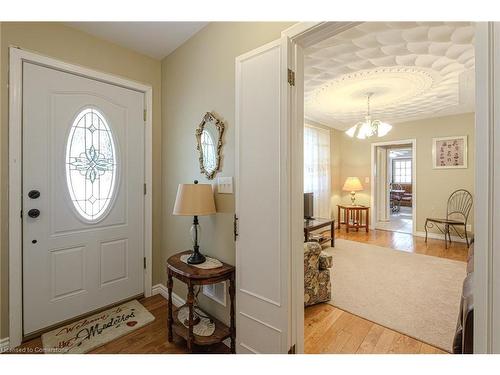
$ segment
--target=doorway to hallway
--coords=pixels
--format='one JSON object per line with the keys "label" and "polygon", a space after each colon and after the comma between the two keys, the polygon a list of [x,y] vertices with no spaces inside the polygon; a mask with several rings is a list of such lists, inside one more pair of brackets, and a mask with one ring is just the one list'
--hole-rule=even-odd
{"label": "doorway to hallway", "polygon": [[415,152],[414,141],[408,140],[372,144],[372,178],[374,191],[372,195],[374,211],[374,219],[373,227],[378,229],[412,234],[414,231],[415,209],[415,186],[416,182],[415,165]]}

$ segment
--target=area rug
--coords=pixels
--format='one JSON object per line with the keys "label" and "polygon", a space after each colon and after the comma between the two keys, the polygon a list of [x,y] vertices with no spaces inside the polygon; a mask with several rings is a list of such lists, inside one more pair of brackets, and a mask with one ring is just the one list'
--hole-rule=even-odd
{"label": "area rug", "polygon": [[69,353],[78,354],[85,353],[95,348],[105,344],[117,338],[127,334],[151,322],[156,318],[141,304],[136,299],[93,315],[43,334],[42,339],[43,348],[45,353]]}
{"label": "area rug", "polygon": [[466,274],[466,263],[430,256],[410,253],[358,242],[338,239],[334,248],[330,248],[323,250],[333,256],[333,266],[331,274],[332,284],[332,299],[329,303],[336,307],[444,350],[451,351],[459,309],[462,284]]}

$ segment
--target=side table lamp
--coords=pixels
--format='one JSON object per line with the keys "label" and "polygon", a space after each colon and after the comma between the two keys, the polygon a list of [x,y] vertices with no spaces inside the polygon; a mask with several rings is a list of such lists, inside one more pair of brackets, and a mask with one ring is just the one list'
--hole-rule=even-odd
{"label": "side table lamp", "polygon": [[345,182],[342,190],[345,191],[350,191],[351,196],[351,200],[353,207],[355,204],[355,197],[356,191],[362,191],[363,187],[358,177],[348,177]]}
{"label": "side table lamp", "polygon": [[173,215],[188,216],[193,216],[193,223],[191,229],[191,233],[193,244],[193,254],[188,258],[187,262],[190,264],[200,264],[205,262],[205,256],[200,253],[198,243],[200,232],[200,228],[198,220],[198,216],[211,215],[216,213],[215,202],[211,184],[199,184],[196,179],[193,184],[179,184],[177,194],[173,211]]}

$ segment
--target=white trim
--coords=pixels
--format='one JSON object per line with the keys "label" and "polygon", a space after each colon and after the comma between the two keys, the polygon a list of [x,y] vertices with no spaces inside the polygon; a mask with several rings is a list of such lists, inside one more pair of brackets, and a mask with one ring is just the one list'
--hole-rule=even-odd
{"label": "white trim", "polygon": [[[444,235],[439,233],[432,232],[428,232],[428,238],[433,239],[441,240],[444,241]],[[457,236],[451,236],[452,243],[453,242],[466,243],[465,239]],[[426,236],[425,232],[421,231],[417,231],[412,235],[419,237],[424,237]]]}
{"label": "white trim", "polygon": [[[488,307],[491,314],[491,320],[489,329],[491,346],[489,352],[499,354],[500,350],[500,238],[500,233],[498,229],[500,225],[500,173],[498,173],[498,167],[500,164],[500,133],[498,130],[500,127],[500,104],[498,99],[500,91],[500,23],[490,23],[490,29],[492,33],[491,37],[490,51],[492,74],[493,80],[489,82],[492,86],[492,91],[488,97],[489,117],[489,124],[493,140],[491,141],[492,147],[490,155],[490,164],[481,165],[479,168],[489,172],[490,181],[492,184],[490,192],[490,211],[492,207],[492,213],[490,225],[491,230],[490,234],[492,238],[491,249],[484,248],[486,254],[491,254],[489,276],[488,280],[489,292],[489,302]],[[484,181],[480,181],[487,184],[489,182],[485,179]],[[482,250],[484,247],[476,247]]]}
{"label": "white trim", "polygon": [[372,212],[370,227],[377,229],[377,211],[375,195],[376,176],[375,172],[376,168],[376,147],[380,146],[384,146],[406,144],[412,144],[412,234],[417,236],[417,180],[416,176],[417,166],[417,143],[416,139],[406,139],[400,140],[371,143],[371,194],[370,201]]}
{"label": "white trim", "polygon": [[147,192],[145,196],[144,243],[144,255],[146,259],[146,268],[144,272],[144,293],[146,297],[151,296],[152,274],[152,87],[135,81],[60,61],[46,56],[20,49],[16,47],[9,47],[9,179],[9,327],[10,343],[12,347],[20,346],[22,339],[22,222],[20,217],[22,202],[21,190],[22,184],[22,62],[28,61],[39,65],[123,87],[144,93],[147,114],[145,122],[145,182],[147,186]]}
{"label": "white trim", "polygon": [[475,136],[475,200],[474,209],[475,231],[475,247],[482,250],[474,252],[474,353],[490,353],[492,349],[492,321],[493,309],[492,305],[493,259],[493,209],[492,205],[494,189],[493,178],[493,168],[495,123],[494,82],[490,77],[495,76],[495,57],[494,28],[493,23],[482,22],[476,23],[475,48],[475,70],[476,104],[475,121],[476,125]]}
{"label": "white trim", "polygon": [[282,31],[281,36],[289,38],[292,46],[299,45],[304,48],[308,47],[319,42],[342,32],[346,30],[362,23],[363,22],[300,22]]}
{"label": "white trim", "polygon": [[304,62],[303,47],[299,44],[292,41],[289,50],[290,55],[289,59],[290,69],[295,70],[295,89],[291,90],[290,107],[290,158],[290,208],[290,219],[291,231],[290,236],[291,254],[291,280],[290,303],[291,327],[290,331],[291,345],[295,344],[295,352],[299,354],[304,353],[304,273],[303,226],[304,208],[303,204],[304,182],[303,172],[304,158],[303,148],[304,142],[304,100],[297,94],[304,91]]}
{"label": "white trim", "polygon": [[301,234],[303,230],[303,143],[304,109],[303,89],[304,85],[303,49],[315,43],[353,27],[360,23],[344,22],[300,22],[282,32],[282,37],[286,38],[289,46],[288,67],[295,72],[295,88],[291,90],[291,94],[288,111],[290,135],[289,139],[291,171],[290,182],[291,186],[290,205],[291,275],[290,294],[290,323],[291,327],[289,335],[290,345],[295,344],[297,354],[304,353],[304,307],[303,300],[304,296],[303,251],[303,238]]}
{"label": "white trim", "polygon": [[9,350],[10,346],[9,341],[9,337],[4,338],[0,339],[0,354]]}
{"label": "white trim", "polygon": [[[163,284],[160,283],[155,285],[152,288],[152,295],[156,295],[159,294],[163,297],[168,300],[168,288]],[[179,307],[185,304],[186,302],[185,300],[176,294],[176,293],[172,292],[172,302],[175,307]]]}
{"label": "white trim", "polygon": [[475,135],[475,200],[474,208],[475,230],[475,247],[481,251],[474,251],[474,353],[500,353],[500,288],[495,287],[500,284],[500,240],[498,228],[500,220],[499,214],[500,202],[497,198],[500,187],[500,174],[495,173],[495,164],[498,165],[500,154],[498,150],[500,146],[500,141],[498,132],[500,108],[497,97],[500,90],[500,59],[498,46],[500,42],[500,28],[498,22],[476,22],[475,49],[476,110],[475,115],[476,130]]}

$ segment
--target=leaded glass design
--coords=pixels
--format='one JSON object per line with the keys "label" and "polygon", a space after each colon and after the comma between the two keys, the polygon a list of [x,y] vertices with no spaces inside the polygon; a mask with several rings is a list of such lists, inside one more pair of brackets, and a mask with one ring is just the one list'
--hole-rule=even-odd
{"label": "leaded glass design", "polygon": [[113,197],[116,177],[116,170],[117,166],[115,146],[112,133],[102,113],[94,108],[86,108],[79,113],[72,125],[66,147],[66,180],[71,199],[77,212],[85,219],[91,221],[96,221],[105,213]]}
{"label": "leaded glass design", "polygon": [[206,171],[211,172],[216,168],[216,155],[215,144],[213,138],[209,132],[205,128],[201,135],[201,141],[203,156],[203,164]]}

